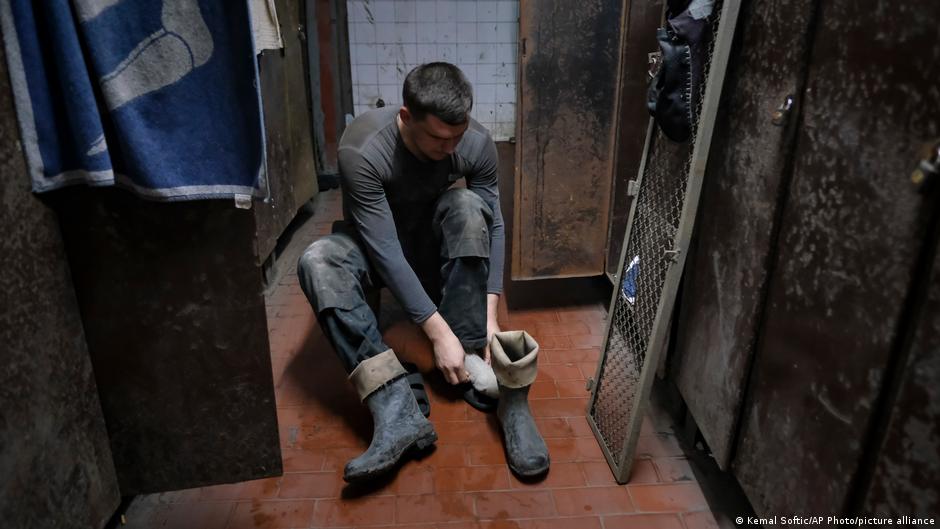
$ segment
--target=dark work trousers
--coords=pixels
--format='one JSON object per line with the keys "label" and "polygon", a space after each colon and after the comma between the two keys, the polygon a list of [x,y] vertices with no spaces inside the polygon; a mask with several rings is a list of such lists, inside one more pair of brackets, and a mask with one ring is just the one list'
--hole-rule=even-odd
{"label": "dark work trousers", "polygon": [[[486,344],[486,305],[492,211],[478,195],[466,189],[450,189],[442,194],[435,205],[433,215],[423,233],[429,234],[423,241],[402,241],[405,252],[429,296],[438,306],[438,311],[466,349],[480,349]],[[314,242],[305,251],[298,262],[298,274],[301,286],[315,313],[321,327],[349,373],[362,361],[390,349],[382,340],[377,319],[367,301],[367,294],[382,287],[381,280],[369,260],[362,242],[352,233],[333,233]]]}

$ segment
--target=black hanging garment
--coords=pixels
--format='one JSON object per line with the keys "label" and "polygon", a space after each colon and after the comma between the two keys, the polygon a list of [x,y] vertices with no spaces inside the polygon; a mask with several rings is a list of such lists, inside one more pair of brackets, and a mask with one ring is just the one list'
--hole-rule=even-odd
{"label": "black hanging garment", "polygon": [[649,111],[667,138],[677,142],[686,142],[691,136],[701,95],[705,63],[707,59],[709,37],[708,24],[714,5],[714,0],[669,0],[668,5],[666,26],[658,29],[657,34],[661,56],[661,63],[650,84],[647,104]]}

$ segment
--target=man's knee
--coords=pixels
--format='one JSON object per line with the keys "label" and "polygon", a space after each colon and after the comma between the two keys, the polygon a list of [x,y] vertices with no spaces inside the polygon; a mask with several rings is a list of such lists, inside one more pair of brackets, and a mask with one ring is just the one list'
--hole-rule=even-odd
{"label": "man's knee", "polygon": [[489,257],[489,231],[492,224],[492,211],[479,195],[467,189],[453,189],[446,192],[438,202],[436,217],[436,226],[443,244],[442,251],[446,252],[446,257]]}
{"label": "man's knee", "polygon": [[299,259],[297,267],[299,281],[304,292],[316,311],[319,312],[327,308],[343,308],[348,309],[355,305],[354,294],[359,286],[360,276],[365,272],[363,263],[359,263],[355,254],[358,250],[350,239],[344,236],[330,235],[316,241],[307,248]]}
{"label": "man's knee", "polygon": [[442,194],[438,201],[436,208],[439,215],[447,212],[456,213],[465,213],[475,214],[487,212],[491,214],[490,209],[478,194],[465,188],[456,188],[448,190]]}
{"label": "man's knee", "polygon": [[326,236],[314,242],[307,247],[299,259],[297,266],[299,275],[304,276],[316,275],[323,270],[338,265],[336,257],[340,254],[346,252],[341,240],[333,236]]}

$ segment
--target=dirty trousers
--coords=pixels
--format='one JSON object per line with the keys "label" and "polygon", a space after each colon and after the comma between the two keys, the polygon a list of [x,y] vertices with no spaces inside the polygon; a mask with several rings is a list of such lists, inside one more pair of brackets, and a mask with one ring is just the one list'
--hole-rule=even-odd
{"label": "dirty trousers", "polygon": [[[403,250],[430,298],[438,304],[438,311],[464,346],[470,349],[480,349],[486,344],[486,303],[492,211],[478,195],[466,189],[449,189],[439,197],[426,227],[414,234],[415,241],[402,241]],[[362,242],[352,233],[333,233],[314,242],[305,251],[298,263],[298,275],[301,286],[314,311],[320,325],[349,374],[360,362],[388,350],[379,330],[377,316],[367,302],[368,296],[382,287],[381,279],[369,260]]]}

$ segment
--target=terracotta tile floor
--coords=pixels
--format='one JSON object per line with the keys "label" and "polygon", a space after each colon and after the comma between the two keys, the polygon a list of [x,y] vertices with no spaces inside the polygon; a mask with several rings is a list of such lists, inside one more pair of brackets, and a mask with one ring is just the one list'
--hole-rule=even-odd
{"label": "terracotta tile floor", "polygon": [[[432,403],[431,419],[440,436],[435,451],[401,466],[397,473],[367,488],[348,488],[341,479],[344,462],[368,447],[372,421],[350,388],[299,287],[291,256],[290,267],[267,296],[269,330],[284,467],[282,477],[139,497],[127,512],[128,528],[211,529],[345,527],[486,528],[607,528],[718,528],[669,424],[659,424],[649,416],[644,422],[632,481],[618,487],[585,420],[586,378],[594,375],[606,313],[601,305],[518,311],[499,310],[503,329],[527,329],[540,343],[539,378],[531,390],[531,407],[551,452],[552,468],[545,480],[523,484],[508,471],[495,417],[470,409],[433,369],[430,346],[418,329],[403,319],[394,302],[383,298],[381,321],[387,341],[403,359],[416,363],[425,375]],[[318,196],[315,216],[295,233],[294,254],[316,237],[329,232],[331,220],[339,216],[339,194],[334,190]]]}

